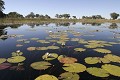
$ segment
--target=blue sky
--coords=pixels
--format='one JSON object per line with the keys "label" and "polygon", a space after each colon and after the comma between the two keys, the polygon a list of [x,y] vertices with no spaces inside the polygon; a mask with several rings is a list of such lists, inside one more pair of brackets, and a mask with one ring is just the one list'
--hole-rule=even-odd
{"label": "blue sky", "polygon": [[3,11],[6,13],[7,13],[15,11],[21,14],[26,15],[30,13],[31,12],[42,14],[47,14],[51,16],[52,17],[54,17],[56,13],[62,14],[65,13],[70,13],[72,15],[76,15],[78,17],[82,17],[83,15],[88,16],[99,14],[103,16],[103,17],[110,18],[110,15],[108,15],[112,12],[116,12],[120,14],[120,0],[4,0],[5,2],[5,8],[7,8]]}

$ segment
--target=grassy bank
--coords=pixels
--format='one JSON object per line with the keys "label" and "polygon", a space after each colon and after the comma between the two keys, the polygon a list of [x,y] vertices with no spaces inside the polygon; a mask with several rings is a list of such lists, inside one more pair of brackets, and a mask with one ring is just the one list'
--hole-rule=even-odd
{"label": "grassy bank", "polygon": [[112,23],[120,23],[120,20],[114,20],[100,19],[26,19],[22,18],[24,19],[0,19],[0,24],[21,24],[34,23],[61,23],[72,22],[76,22],[89,23],[103,23],[107,22]]}

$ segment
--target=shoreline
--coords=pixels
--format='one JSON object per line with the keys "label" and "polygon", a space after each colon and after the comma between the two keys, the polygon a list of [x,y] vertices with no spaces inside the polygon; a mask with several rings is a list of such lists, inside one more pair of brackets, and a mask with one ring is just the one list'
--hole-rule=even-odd
{"label": "shoreline", "polygon": [[102,23],[100,24],[105,23],[120,23],[120,20],[115,20],[101,19],[36,19],[38,18],[33,19],[29,19],[23,18],[24,19],[20,18],[22,19],[8,19],[4,18],[6,19],[0,19],[0,25],[6,25],[19,24],[29,24],[34,23],[32,24],[46,23]]}

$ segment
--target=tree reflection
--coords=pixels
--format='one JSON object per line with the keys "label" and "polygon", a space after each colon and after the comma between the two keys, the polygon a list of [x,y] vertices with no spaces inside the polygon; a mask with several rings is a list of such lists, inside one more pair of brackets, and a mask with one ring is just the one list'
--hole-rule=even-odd
{"label": "tree reflection", "polygon": [[116,23],[112,23],[109,27],[109,29],[114,29],[118,28],[118,25]]}

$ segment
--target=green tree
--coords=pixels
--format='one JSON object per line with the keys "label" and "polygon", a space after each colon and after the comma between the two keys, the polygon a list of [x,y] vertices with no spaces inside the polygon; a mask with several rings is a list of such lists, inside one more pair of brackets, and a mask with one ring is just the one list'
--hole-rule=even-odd
{"label": "green tree", "polygon": [[2,10],[5,9],[4,6],[5,4],[3,0],[0,0],[0,11],[4,11]]}
{"label": "green tree", "polygon": [[20,14],[16,12],[12,12],[8,13],[6,17],[9,18],[23,18],[23,15]]}
{"label": "green tree", "polygon": [[77,19],[77,17],[75,16],[71,16],[74,18],[72,19]]}
{"label": "green tree", "polygon": [[69,19],[70,18],[70,14],[63,14],[63,16],[64,18]]}
{"label": "green tree", "polygon": [[27,18],[34,18],[35,16],[36,15],[32,12],[25,17]]}
{"label": "green tree", "polygon": [[114,12],[110,14],[111,18],[114,20],[118,18],[119,16],[120,15]]}

